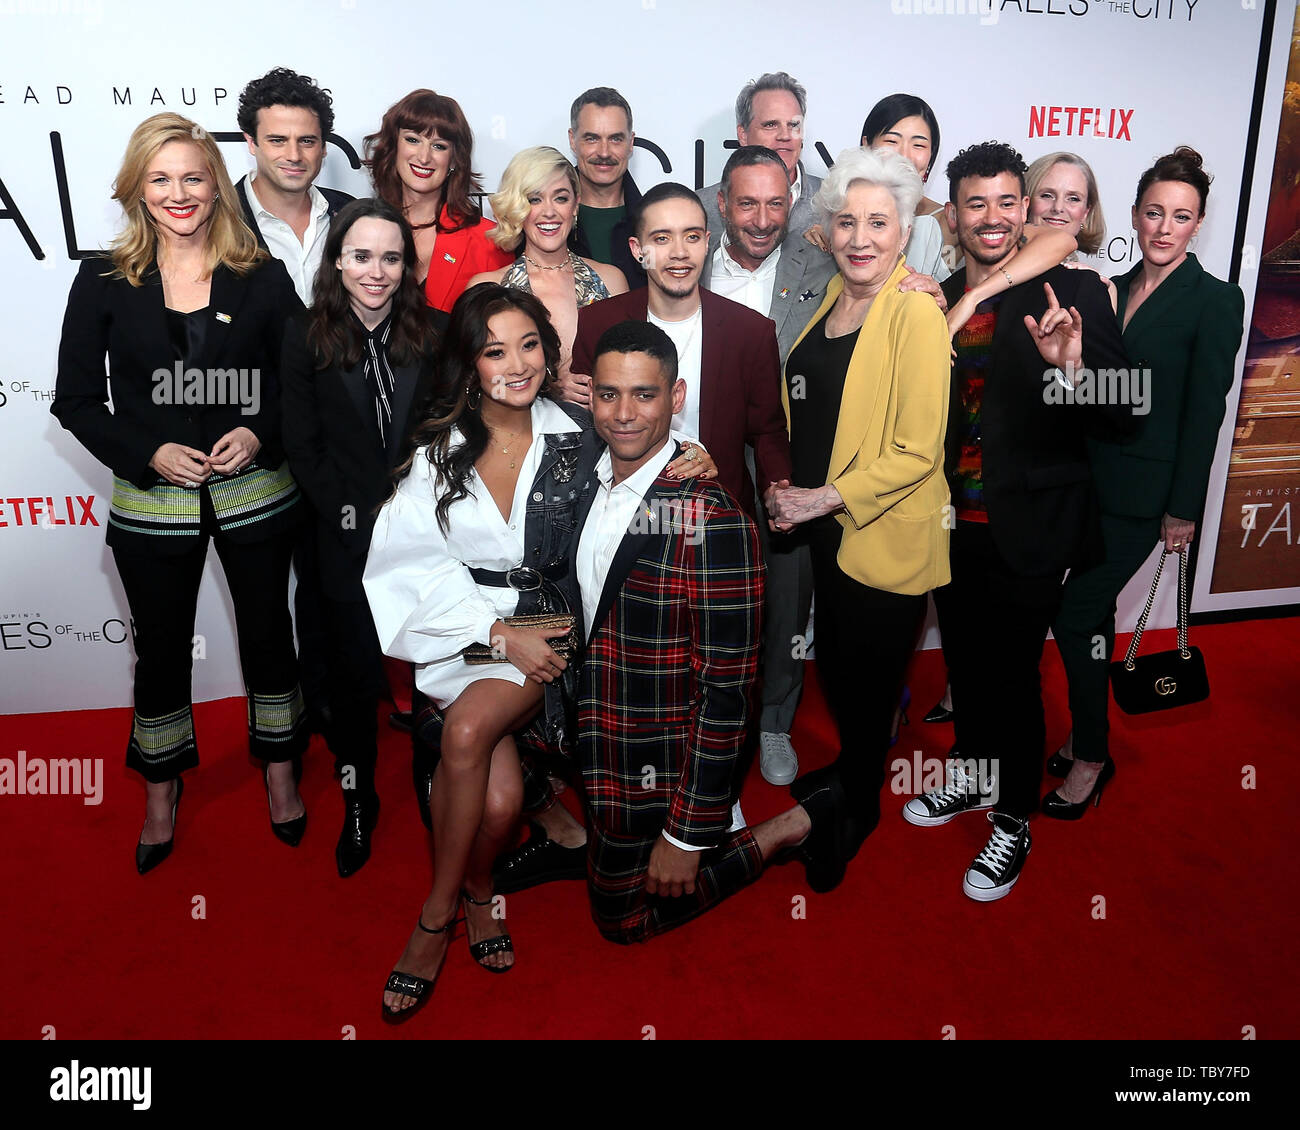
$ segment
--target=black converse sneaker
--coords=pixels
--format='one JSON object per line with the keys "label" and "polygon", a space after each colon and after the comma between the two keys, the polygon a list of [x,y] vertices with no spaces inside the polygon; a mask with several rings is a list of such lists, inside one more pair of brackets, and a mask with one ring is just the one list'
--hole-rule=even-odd
{"label": "black converse sneaker", "polygon": [[993,825],[993,834],[985,847],[972,863],[963,880],[963,892],[972,899],[983,902],[994,901],[1008,894],[1017,881],[1025,860],[1031,849],[1031,839],[1027,820],[1018,819],[1002,813],[990,812],[987,817]]}
{"label": "black converse sneaker", "polygon": [[957,761],[948,765],[948,782],[942,789],[930,791],[908,801],[902,811],[904,819],[917,826],[936,826],[946,823],[959,813],[991,809],[994,803],[993,794],[994,779],[990,776],[984,783],[986,788],[981,792],[978,782]]}

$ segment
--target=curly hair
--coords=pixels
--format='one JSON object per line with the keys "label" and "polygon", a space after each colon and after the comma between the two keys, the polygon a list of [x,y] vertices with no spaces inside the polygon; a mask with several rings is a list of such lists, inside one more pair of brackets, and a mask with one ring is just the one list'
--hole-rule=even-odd
{"label": "curly hair", "polygon": [[278,67],[247,84],[239,96],[237,120],[240,130],[255,140],[257,136],[258,112],[262,109],[278,105],[307,108],[318,117],[322,141],[333,131],[334,119],[331,95],[316,85],[313,79],[283,67]]}
{"label": "curly hair", "polygon": [[1011,145],[995,141],[988,141],[963,148],[949,163],[946,170],[949,186],[949,200],[955,205],[958,201],[958,190],[961,180],[967,177],[991,178],[1007,173],[1015,175],[1019,182],[1021,198],[1025,196],[1025,178],[1027,167],[1020,153]]}
{"label": "curly hair", "polygon": [[559,151],[549,146],[536,146],[522,150],[513,157],[503,172],[498,192],[489,197],[496,226],[488,234],[488,238],[505,251],[517,251],[523,241],[523,226],[531,210],[529,195],[540,192],[559,174],[565,175],[576,198],[579,190],[577,170]]}
{"label": "curly hair", "polygon": [[[439,348],[435,389],[418,425],[412,430],[408,455],[394,471],[394,487],[409,474],[420,448],[426,448],[425,456],[435,471],[436,518],[444,534],[448,531],[450,506],[469,495],[469,478],[475,463],[488,447],[489,432],[478,411],[483,393],[477,366],[488,339],[490,319],[505,311],[518,310],[536,325],[542,346],[548,382],[538,395],[546,395],[560,364],[560,343],[545,306],[532,293],[487,282],[468,288],[455,302]],[[458,430],[463,442],[453,446],[452,429]]]}
{"label": "curly hair", "polygon": [[334,366],[349,368],[360,362],[365,342],[358,320],[351,315],[351,300],[336,264],[341,256],[347,235],[355,223],[368,217],[395,223],[401,232],[403,249],[403,276],[392,300],[392,328],[388,348],[393,361],[405,365],[424,357],[432,358],[437,338],[429,322],[423,290],[416,279],[417,255],[410,226],[398,211],[385,202],[374,198],[362,198],[348,203],[333,217],[314,284],[307,339],[314,351],[318,370]]}
{"label": "curly hair", "polygon": [[[440,213],[436,225],[439,232],[460,230],[478,224],[482,218],[481,209],[474,203],[473,194],[482,194],[481,182],[472,170],[473,134],[462,110],[454,99],[423,88],[410,92],[385,112],[379,130],[364,139],[365,165],[370,172],[376,195],[401,211],[405,211],[403,186],[395,165],[399,135],[408,130],[423,135],[435,135],[450,143],[452,148],[451,170],[443,184]],[[444,209],[452,222],[444,227],[441,215]]]}
{"label": "curly hair", "polygon": [[222,264],[238,275],[245,275],[268,257],[247,225],[223,159],[213,138],[198,124],[173,112],[165,112],[146,119],[132,131],[118,174],[114,180],[112,198],[122,206],[126,221],[124,229],[110,244],[109,257],[113,266],[112,277],[124,278],[134,287],[139,287],[158,256],[158,233],[142,197],[150,164],[166,143],[181,142],[198,147],[216,192],[213,215],[207,227],[205,264],[207,275]]}

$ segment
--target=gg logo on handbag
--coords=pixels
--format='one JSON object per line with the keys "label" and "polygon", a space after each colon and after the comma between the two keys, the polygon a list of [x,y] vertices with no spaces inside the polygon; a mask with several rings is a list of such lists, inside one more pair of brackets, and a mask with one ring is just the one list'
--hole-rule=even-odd
{"label": "gg logo on handbag", "polygon": [[1110,664],[1111,685],[1116,703],[1125,713],[1136,714],[1169,709],[1202,701],[1209,697],[1209,685],[1203,657],[1199,649],[1191,646],[1188,641],[1187,572],[1186,555],[1179,554],[1177,645],[1175,650],[1137,656],[1139,644],[1154,602],[1164,561],[1170,551],[1165,551],[1160,558],[1145,606],[1137,622],[1124,659]]}

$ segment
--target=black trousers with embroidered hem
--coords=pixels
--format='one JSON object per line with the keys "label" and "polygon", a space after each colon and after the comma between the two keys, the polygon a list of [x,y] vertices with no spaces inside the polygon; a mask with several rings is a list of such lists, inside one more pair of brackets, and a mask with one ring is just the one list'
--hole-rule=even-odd
{"label": "black trousers with embroidered hem", "polygon": [[115,548],[113,554],[130,609],[136,659],[133,696],[134,716],[126,763],[152,783],[166,781],[199,764],[192,714],[192,668],[196,647],[194,635],[197,601],[210,538],[215,543],[234,607],[241,667],[248,695],[249,750],[253,757],[270,761],[288,761],[302,754],[309,741],[288,604],[288,577],[295,535],[292,531],[252,543],[232,543],[218,529],[205,491],[200,535],[192,549],[176,555],[137,553]]}

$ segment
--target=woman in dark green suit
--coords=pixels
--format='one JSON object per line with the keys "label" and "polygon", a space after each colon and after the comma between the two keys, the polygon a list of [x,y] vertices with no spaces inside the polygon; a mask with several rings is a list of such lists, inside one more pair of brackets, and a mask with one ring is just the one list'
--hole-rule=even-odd
{"label": "woman in dark green suit", "polygon": [[[1143,257],[1131,271],[1115,279],[1124,344],[1138,382],[1129,381],[1136,411],[1147,415],[1137,439],[1122,444],[1090,440],[1091,463],[1101,505],[1106,557],[1101,565],[1069,576],[1054,631],[1069,681],[1073,734],[1048,764],[1048,771],[1067,780],[1043,800],[1044,815],[1076,820],[1115,771],[1108,753],[1109,664],[1114,644],[1116,598],[1156,545],[1184,554],[1191,543],[1204,505],[1208,478],[1243,331],[1245,303],[1240,288],[1209,275],[1187,248],[1203,222],[1210,181],[1197,151],[1181,147],[1158,160],[1140,179],[1132,217]],[[1104,638],[1104,654],[1094,644]]]}

